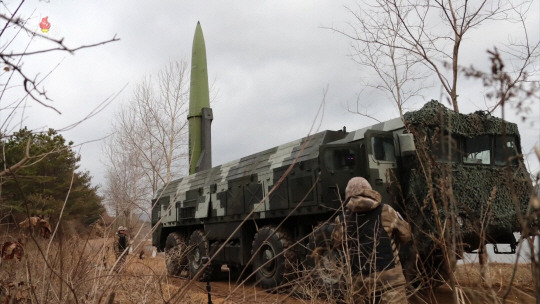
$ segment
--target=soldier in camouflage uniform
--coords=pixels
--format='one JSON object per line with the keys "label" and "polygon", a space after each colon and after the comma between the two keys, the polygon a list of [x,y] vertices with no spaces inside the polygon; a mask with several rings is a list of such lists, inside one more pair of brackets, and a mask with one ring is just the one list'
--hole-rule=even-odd
{"label": "soldier in camouflage uniform", "polygon": [[129,248],[130,244],[130,240],[128,232],[126,227],[120,226],[118,229],[117,233],[115,235],[115,241],[114,246],[115,256],[117,260],[120,259],[118,262],[118,266],[122,265],[124,262],[128,253],[127,251]]}
{"label": "soldier in camouflage uniform", "polygon": [[349,182],[346,188],[345,212],[336,218],[336,225],[332,234],[334,246],[347,250],[350,258],[351,272],[353,276],[355,303],[373,303],[374,298],[379,303],[407,303],[405,285],[406,283],[398,257],[398,245],[408,242],[411,237],[410,227],[391,206],[381,202],[381,195],[372,189],[368,181],[360,177],[354,177]]}

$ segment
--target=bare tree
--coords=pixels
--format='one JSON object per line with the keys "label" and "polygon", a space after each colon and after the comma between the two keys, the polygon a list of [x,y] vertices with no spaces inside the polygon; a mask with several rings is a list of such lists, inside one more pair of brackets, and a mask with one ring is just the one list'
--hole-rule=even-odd
{"label": "bare tree", "polygon": [[[420,96],[422,90],[426,88],[425,80],[428,76],[426,72],[418,68],[421,62],[419,58],[399,46],[399,38],[405,31],[403,24],[393,11],[393,7],[383,0],[378,0],[375,7],[362,3],[363,10],[348,10],[354,17],[355,22],[350,24],[354,31],[354,36],[360,38],[353,40],[351,57],[354,61],[375,73],[376,77],[368,80],[366,86],[383,92],[397,107],[401,118],[403,119],[403,112],[405,104],[413,98]],[[375,119],[365,113],[361,113],[358,109],[360,98],[358,96],[356,113]],[[412,8],[406,8],[402,15],[408,15]],[[367,41],[377,41],[381,43],[364,43]]]}
{"label": "bare tree", "polygon": [[[185,172],[187,161],[187,115],[189,99],[189,82],[184,61],[169,64],[166,68],[159,72],[155,84],[149,76],[135,88],[133,96],[129,103],[121,108],[116,117],[113,128],[114,135],[106,148],[109,166],[111,174],[107,176],[108,188],[111,192],[132,193],[127,200],[120,199],[120,194],[112,193],[106,194],[110,202],[116,207],[120,203],[122,208],[130,208],[137,207],[147,211],[148,205],[139,204],[140,201],[148,202],[150,197],[155,194],[159,187],[170,182],[174,178]],[[119,180],[124,182],[123,186],[133,189],[122,189],[114,186]],[[125,205],[126,201],[133,205]],[[116,169],[120,166],[125,167]]]}
{"label": "bare tree", "polygon": [[[461,72],[460,68],[462,43],[471,31],[491,21],[512,22],[523,23],[526,42],[510,43],[507,53],[517,63],[515,71],[519,73],[526,72],[534,63],[534,58],[538,58],[538,42],[530,43],[526,30],[524,20],[533,1],[523,1],[516,5],[513,1],[493,0],[472,1],[462,0],[375,0],[369,2],[365,2],[358,6],[358,11],[351,10],[354,21],[347,30],[333,29],[351,39],[360,45],[354,49],[363,54],[357,54],[361,63],[374,68],[383,83],[382,88],[393,95],[395,102],[405,102],[404,97],[417,95],[418,91],[414,89],[405,95],[400,91],[403,87],[403,81],[413,81],[422,79],[423,73],[412,75],[410,70],[420,62],[438,80],[454,110],[459,113],[458,96],[458,80]],[[523,77],[516,77],[516,81],[523,81]],[[381,56],[386,57],[384,61],[380,60]]]}
{"label": "bare tree", "polygon": [[139,155],[138,151],[134,150],[129,151],[115,145],[117,139],[114,135],[109,138],[105,149],[105,153],[108,160],[106,176],[107,184],[105,185],[104,194],[107,204],[112,207],[115,217],[122,216],[125,220],[124,225],[130,226],[134,210],[139,214],[147,211],[147,199],[149,194],[144,172],[140,166],[136,165],[139,159]]}

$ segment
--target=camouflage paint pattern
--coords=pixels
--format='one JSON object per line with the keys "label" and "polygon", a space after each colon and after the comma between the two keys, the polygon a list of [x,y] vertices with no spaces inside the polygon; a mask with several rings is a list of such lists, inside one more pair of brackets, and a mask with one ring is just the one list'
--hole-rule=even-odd
{"label": "camouflage paint pattern", "polygon": [[[444,211],[447,198],[439,196],[441,185],[450,185],[458,214],[464,222],[460,232],[464,240],[474,245],[477,240],[467,234],[478,231],[478,221],[483,214],[489,214],[488,235],[493,241],[506,242],[511,233],[518,230],[515,204],[525,210],[532,185],[521,160],[509,175],[507,168],[485,165],[439,162],[434,159],[426,132],[439,128],[467,138],[485,134],[513,134],[519,146],[519,134],[516,125],[496,118],[478,114],[456,114],[435,101],[431,101],[420,110],[404,114],[405,122],[398,118],[348,133],[344,131],[325,131],[260,152],[174,181],[160,190],[153,201],[158,201],[152,212],[152,224],[162,221],[153,236],[153,244],[162,250],[167,233],[178,231],[187,238],[194,229],[203,229],[208,235],[211,247],[226,239],[243,219],[256,207],[249,224],[255,226],[234,236],[237,251],[231,251],[229,258],[240,255],[245,260],[236,262],[241,264],[249,258],[254,231],[266,225],[277,225],[295,209],[283,226],[296,240],[306,236],[317,223],[331,217],[340,204],[346,184],[351,177],[362,176],[369,180],[375,190],[381,193],[383,200],[399,211],[406,211],[408,221],[415,232],[437,233],[434,205],[439,209],[439,217],[443,222],[448,218]],[[354,151],[354,166],[340,171],[327,168],[326,152],[332,149]],[[373,138],[393,139],[391,148],[395,157],[388,160],[375,159]],[[413,133],[417,149],[416,155],[400,156],[400,134]],[[293,162],[294,167],[279,186],[278,181]],[[421,164],[429,166],[429,179],[424,173]],[[423,250],[430,250],[432,245],[427,242]],[[220,262],[229,263],[225,255]],[[263,200],[275,186],[273,193]]]}

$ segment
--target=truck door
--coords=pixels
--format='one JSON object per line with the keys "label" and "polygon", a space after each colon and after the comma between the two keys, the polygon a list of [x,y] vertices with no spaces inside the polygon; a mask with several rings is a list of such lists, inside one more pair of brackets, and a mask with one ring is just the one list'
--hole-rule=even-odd
{"label": "truck door", "polygon": [[397,168],[396,153],[394,137],[392,132],[377,131],[373,130],[368,130],[365,134],[368,162],[367,178],[373,189],[380,193],[384,202],[392,204],[391,195],[390,195],[392,183],[396,177],[395,169]]}
{"label": "truck door", "polygon": [[320,147],[319,159],[321,174],[320,178],[321,188],[322,204],[332,208],[336,208],[340,206],[341,202],[344,198],[345,189],[348,182],[352,177],[360,175],[360,159],[359,146],[356,144],[338,144],[334,145],[325,145]]}

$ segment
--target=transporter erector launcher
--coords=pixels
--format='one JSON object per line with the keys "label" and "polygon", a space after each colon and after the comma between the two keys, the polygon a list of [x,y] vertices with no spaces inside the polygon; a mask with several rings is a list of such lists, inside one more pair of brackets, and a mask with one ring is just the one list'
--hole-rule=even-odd
{"label": "transporter erector launcher", "polygon": [[[510,251],[515,253],[516,243],[513,233],[521,230],[519,219],[524,217],[532,190],[532,184],[521,155],[520,137],[517,125],[481,112],[460,115],[436,101],[427,102],[421,109],[405,113],[402,118],[397,118],[350,132],[343,130],[325,130],[215,167],[211,167],[210,136],[211,110],[209,106],[208,80],[204,42],[201,26],[197,24],[193,45],[189,116],[190,148],[190,174],[159,189],[152,203],[153,246],[166,253],[166,264],[169,275],[177,275],[204,273],[198,278],[205,279],[226,264],[233,274],[244,269],[248,273],[255,272],[257,284],[268,289],[287,283],[292,272],[307,268],[320,277],[316,282],[332,287],[335,281],[324,265],[318,265],[310,258],[313,248],[329,245],[327,238],[332,229],[330,220],[339,212],[347,183],[351,177],[362,176],[382,195],[383,201],[398,210],[411,225],[414,237],[412,243],[401,247],[400,258],[410,280],[439,284],[454,270],[447,267],[444,248],[454,240],[456,253],[473,252],[484,242],[510,244]],[[336,259],[331,249],[321,261]],[[206,271],[202,271],[206,264],[205,256],[213,257]]]}

